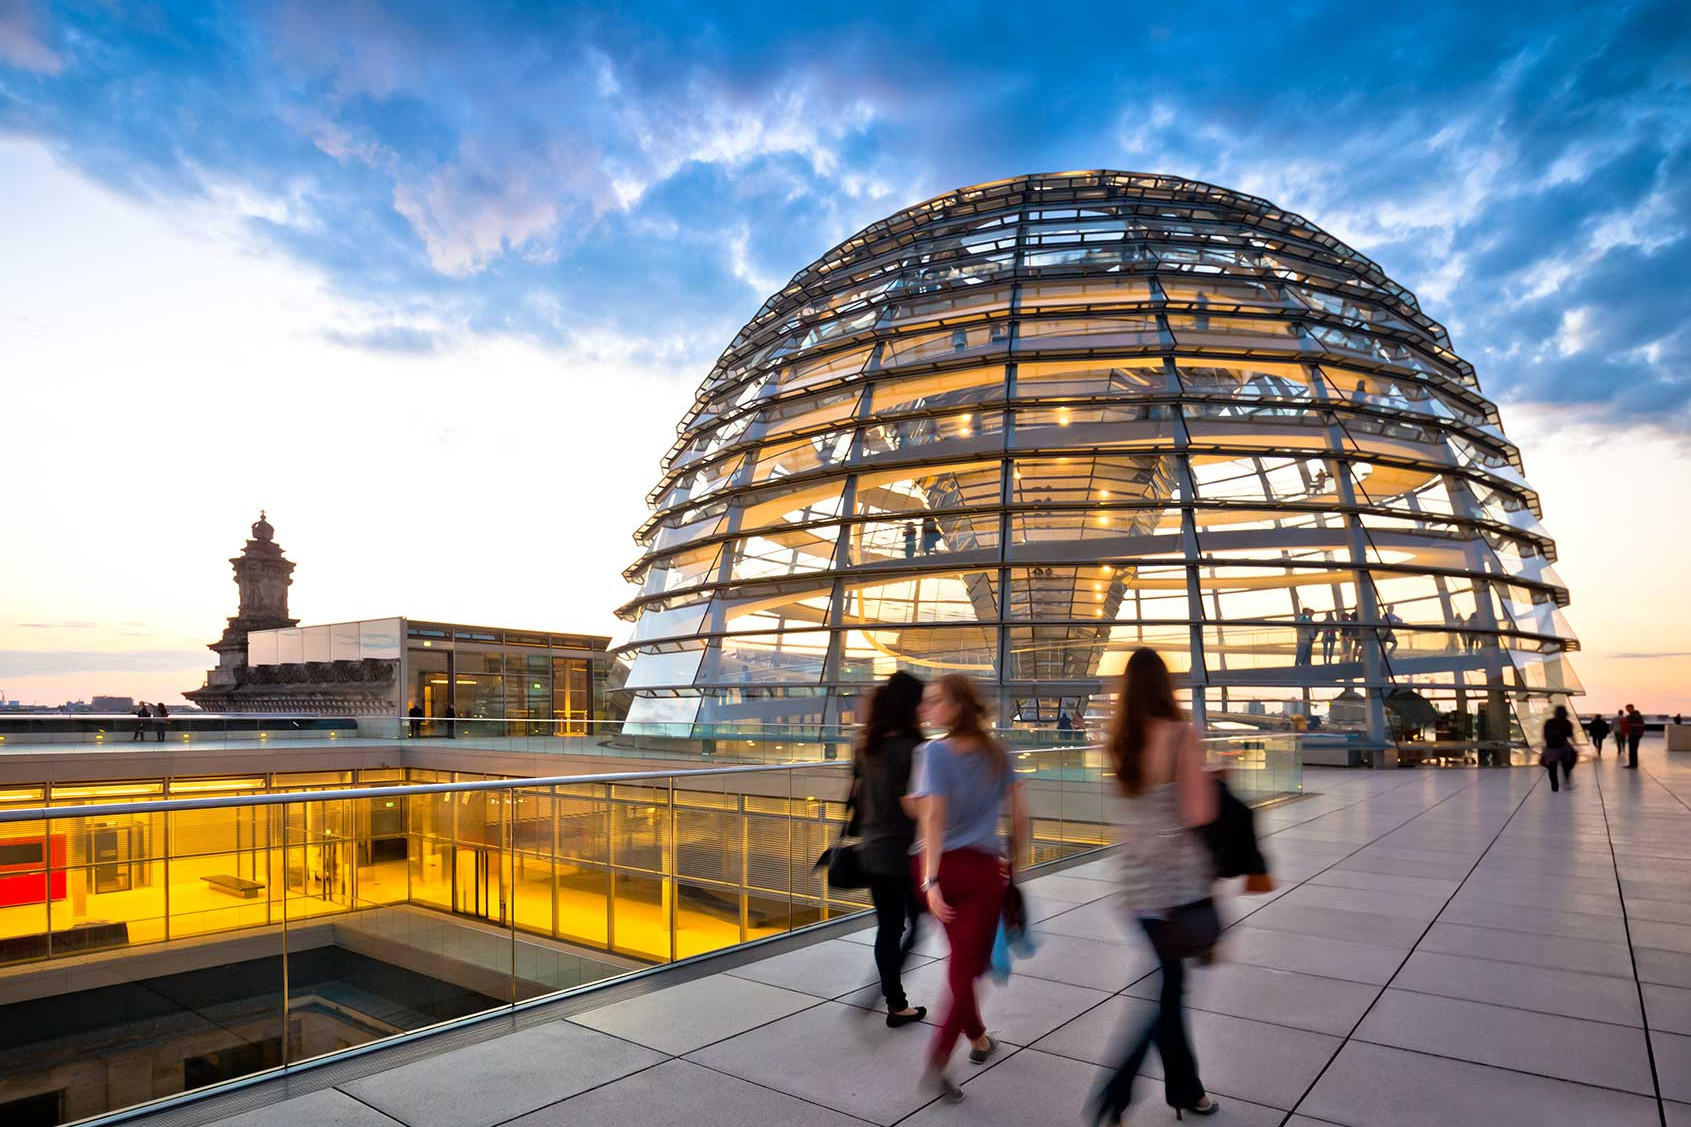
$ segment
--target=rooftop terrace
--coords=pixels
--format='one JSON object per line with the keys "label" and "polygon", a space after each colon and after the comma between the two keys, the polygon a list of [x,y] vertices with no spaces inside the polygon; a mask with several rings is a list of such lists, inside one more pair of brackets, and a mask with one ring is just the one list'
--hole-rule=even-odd
{"label": "rooftop terrace", "polygon": [[[1308,797],[1258,813],[1283,888],[1270,896],[1228,898],[1225,961],[1194,974],[1191,1020],[1205,1083],[1224,1104],[1215,1124],[1376,1127],[1459,1124],[1691,1125],[1691,763],[1670,759],[1651,739],[1638,772],[1622,771],[1613,756],[1580,764],[1572,791],[1552,795],[1538,771],[1307,772]],[[142,1118],[149,1127],[339,1124],[351,1127],[682,1123],[860,1125],[1076,1123],[1123,1024],[1149,1013],[1156,984],[1149,951],[1126,934],[1106,857],[1028,882],[1041,950],[1001,990],[988,987],[983,1011],[1006,1050],[989,1066],[959,1073],[969,1099],[957,1106],[933,1103],[917,1089],[924,1030],[889,1030],[876,1018],[869,934],[861,917],[278,1079]],[[946,944],[936,928],[925,936],[906,978],[914,1001],[938,1002]],[[1162,1122],[1161,1092],[1146,1082],[1136,1122]]]}

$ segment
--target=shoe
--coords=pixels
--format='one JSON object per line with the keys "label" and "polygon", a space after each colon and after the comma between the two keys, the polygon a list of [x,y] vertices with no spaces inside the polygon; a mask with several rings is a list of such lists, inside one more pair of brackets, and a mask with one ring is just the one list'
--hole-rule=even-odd
{"label": "shoe", "polygon": [[941,1099],[949,1103],[960,1103],[964,1098],[964,1092],[944,1072],[930,1067],[924,1074],[923,1085],[924,1090],[934,1093]]}
{"label": "shoe", "polygon": [[1177,1120],[1183,1120],[1185,1112],[1190,1112],[1196,1116],[1207,1116],[1215,1114],[1219,1111],[1219,1103],[1206,1095],[1199,1103],[1188,1107],[1175,1109]]}
{"label": "shoe", "polygon": [[971,1047],[969,1054],[969,1061],[974,1064],[984,1064],[999,1046],[995,1039],[987,1036],[987,1046],[983,1049]]}
{"label": "shoe", "polygon": [[886,1017],[886,1025],[890,1028],[898,1028],[908,1024],[920,1022],[925,1018],[928,1012],[926,1007],[914,1007],[914,1012],[907,1014],[889,1012]]}
{"label": "shoe", "polygon": [[1089,1108],[1091,1127],[1121,1127],[1125,1108],[1107,1101],[1100,1094],[1091,1104]]}

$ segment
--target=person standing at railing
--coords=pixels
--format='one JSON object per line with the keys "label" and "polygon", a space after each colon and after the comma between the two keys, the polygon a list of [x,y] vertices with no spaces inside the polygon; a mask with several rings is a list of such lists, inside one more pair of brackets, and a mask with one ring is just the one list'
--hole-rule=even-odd
{"label": "person standing at railing", "polygon": [[927,1008],[910,1006],[902,985],[902,968],[917,938],[922,905],[916,890],[915,876],[918,800],[910,794],[914,755],[923,738],[917,716],[925,685],[920,679],[899,670],[869,696],[866,718],[853,759],[853,792],[860,857],[877,917],[874,957],[887,1010],[886,1024],[891,1029],[923,1020]]}
{"label": "person standing at railing", "polygon": [[1334,611],[1327,611],[1324,617],[1321,635],[1323,658],[1323,664],[1332,664],[1339,634],[1336,617]]}
{"label": "person standing at railing", "polygon": [[[922,798],[922,889],[929,911],[943,924],[952,951],[947,966],[947,1012],[930,1045],[924,1083],[950,1102],[961,1100],[964,1094],[947,1073],[948,1063],[960,1035],[970,1038],[969,1061],[982,1065],[999,1046],[988,1034],[979,1009],[974,984],[988,966],[1010,876],[1011,859],[1019,856],[1028,831],[1025,801],[1005,747],[986,731],[987,709],[975,684],[961,674],[947,673],[926,688],[921,709],[923,724],[946,734],[924,745],[917,794]],[[1001,811],[1007,807],[1011,818],[1010,852],[1006,857],[998,828]]]}
{"label": "person standing at railing", "polygon": [[146,731],[149,726],[148,722],[152,715],[145,701],[141,701],[135,713],[137,719],[132,742],[145,742]]}
{"label": "person standing at railing", "polygon": [[1117,1070],[1093,1098],[1092,1123],[1118,1125],[1130,1103],[1133,1081],[1153,1043],[1161,1056],[1166,1101],[1178,1114],[1214,1115],[1220,1105],[1206,1095],[1186,1027],[1183,994],[1186,957],[1207,958],[1220,932],[1220,922],[1211,897],[1215,868],[1214,857],[1196,831],[1218,819],[1219,791],[1205,767],[1199,736],[1176,702],[1166,664],[1154,651],[1141,648],[1130,655],[1106,748],[1117,785],[1125,907],[1137,917],[1159,959],[1162,975],[1158,1012],[1133,1039]]}
{"label": "person standing at railing", "polygon": [[154,708],[155,724],[158,742],[165,742],[167,733],[169,712],[164,703],[161,701],[156,703]]}
{"label": "person standing at railing", "polygon": [[[1623,735],[1627,758],[1624,767],[1635,770],[1638,766],[1637,757],[1638,748],[1645,731],[1645,716],[1630,703],[1625,706]],[[1622,745],[1617,742],[1617,750]]]}

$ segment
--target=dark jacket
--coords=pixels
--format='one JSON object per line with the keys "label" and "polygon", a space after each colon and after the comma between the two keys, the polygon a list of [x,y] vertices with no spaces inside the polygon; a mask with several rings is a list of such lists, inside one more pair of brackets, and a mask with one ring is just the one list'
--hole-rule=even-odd
{"label": "dark jacket", "polygon": [[1552,717],[1544,723],[1543,730],[1544,743],[1547,749],[1552,750],[1571,749],[1573,734],[1573,723],[1569,720]]}
{"label": "dark jacket", "polygon": [[894,874],[909,871],[911,848],[915,840],[918,824],[904,812],[900,799],[910,791],[914,751],[922,741],[913,735],[893,738],[881,742],[870,754],[859,753],[854,760],[854,776],[857,781],[857,808],[854,820],[861,839],[860,854],[865,871],[876,874]]}
{"label": "dark jacket", "polygon": [[1219,789],[1218,813],[1214,821],[1199,828],[1198,832],[1216,860],[1216,876],[1223,878],[1267,873],[1267,864],[1261,853],[1254,827],[1254,815],[1251,809],[1230,792],[1224,781],[1217,779],[1215,784]]}

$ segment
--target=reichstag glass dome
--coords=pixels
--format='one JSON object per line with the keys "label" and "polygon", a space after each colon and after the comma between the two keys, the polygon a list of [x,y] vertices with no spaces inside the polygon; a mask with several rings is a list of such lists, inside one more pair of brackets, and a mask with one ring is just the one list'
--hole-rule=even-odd
{"label": "reichstag glass dome", "polygon": [[624,648],[631,722],[849,724],[859,691],[898,667],[923,675],[962,670],[997,690],[1001,726],[1034,728],[1101,718],[1112,677],[1139,645],[1160,649],[1189,691],[1192,710],[1214,730],[1308,726],[1357,746],[1419,745],[1428,755],[1503,752],[1578,687],[1565,654],[1578,646],[1559,609],[1567,603],[1536,498],[1474,372],[1412,295],[1354,249],[1266,200],[1171,176],[1098,171],[1021,177],[952,191],[881,220],[824,254],[769,299],[723,353],[679,427],[637,538],[645,553],[626,573],[640,591],[619,613],[634,624]]}

